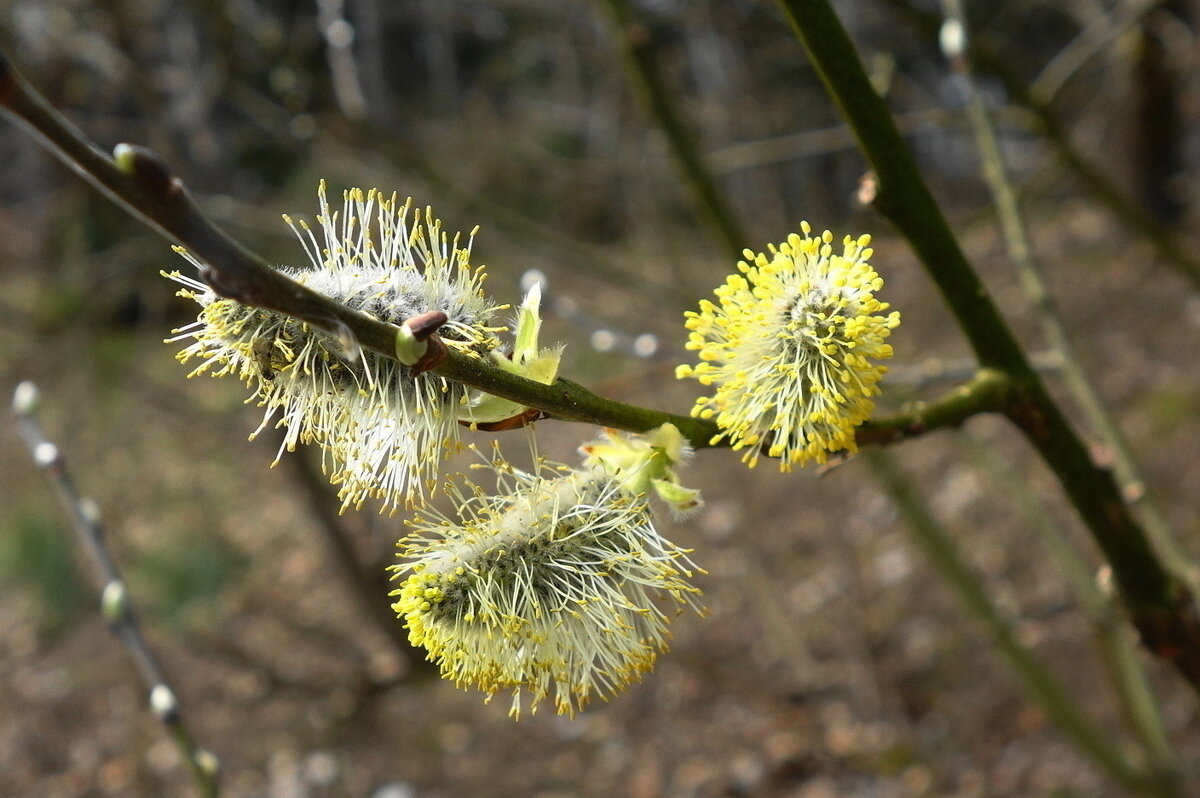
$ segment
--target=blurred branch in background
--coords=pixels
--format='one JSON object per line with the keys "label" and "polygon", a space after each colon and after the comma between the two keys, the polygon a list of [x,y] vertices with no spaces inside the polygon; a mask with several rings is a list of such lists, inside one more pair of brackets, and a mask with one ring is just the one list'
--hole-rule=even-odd
{"label": "blurred branch in background", "polygon": [[299,451],[282,459],[306,502],[313,522],[321,534],[346,589],[363,615],[367,617],[406,661],[405,679],[431,677],[437,674],[436,667],[428,661],[423,650],[416,649],[408,641],[407,632],[392,609],[388,595],[391,589],[389,575],[383,563],[364,563],[340,513],[341,503],[330,489],[327,478],[313,462],[309,451]]}
{"label": "blurred branch in background", "polygon": [[614,21],[615,33],[629,66],[629,71],[640,88],[653,117],[664,133],[687,181],[693,188],[733,260],[741,259],[749,242],[732,206],[726,198],[709,168],[693,133],[674,100],[674,92],[663,81],[656,59],[656,45],[651,28],[639,21],[629,0],[606,0]]}
{"label": "blurred branch in background", "polygon": [[[770,138],[733,144],[709,152],[707,156],[715,172],[722,174],[763,165],[816,156],[838,151],[856,149],[857,145],[853,134],[845,124],[788,134]],[[940,134],[948,127],[968,125],[964,114],[957,110],[937,108],[895,114],[895,120],[899,131],[907,136],[917,136],[923,133]],[[1017,107],[997,108],[997,114],[1006,122],[1022,129],[1032,129],[1034,118],[1028,110]]]}
{"label": "blurred branch in background", "polygon": [[[892,395],[906,396],[920,392],[932,386],[967,381],[979,371],[978,362],[973,358],[958,358],[950,359],[932,358],[924,361],[909,363],[902,362],[890,365],[883,382],[890,389]],[[1031,363],[1037,372],[1044,375],[1057,375],[1061,369],[1061,361],[1058,355],[1052,352],[1038,352],[1031,355]]]}
{"label": "blurred branch in background", "polygon": [[[555,262],[562,268],[580,272],[658,296],[673,295],[683,304],[684,296],[676,282],[657,280],[641,271],[623,267],[608,250],[569,235],[525,213],[518,204],[493,201],[485,193],[471,189],[439,166],[422,150],[413,131],[397,124],[395,111],[384,95],[382,57],[379,47],[380,11],[376,0],[363,0],[356,5],[361,24],[352,27],[345,16],[344,0],[321,0],[319,23],[323,31],[335,98],[349,126],[334,126],[331,132],[350,146],[376,152],[402,172],[418,174],[444,199],[455,204],[464,214],[492,224],[520,239],[524,245],[536,243],[556,250]],[[443,67],[447,64],[441,36],[430,29],[425,36],[426,47]],[[440,87],[448,82],[443,70],[435,70]],[[421,5],[421,11],[436,15],[436,6]]]}
{"label": "blurred branch in background", "polygon": [[180,710],[178,696],[141,633],[124,580],[106,545],[99,509],[93,501],[79,496],[60,449],[48,440],[35,417],[39,400],[37,388],[29,381],[17,386],[13,400],[19,431],[36,464],[49,475],[101,586],[100,608],[113,633],[128,651],[145,686],[150,707],[169,733],[201,794],[207,798],[215,798],[219,795],[217,758],[210,752],[197,746]]}
{"label": "blurred branch in background", "polygon": [[1176,791],[1180,790],[1182,776],[1179,760],[1168,738],[1159,704],[1151,688],[1137,649],[1130,638],[1129,630],[1111,596],[1103,591],[1096,582],[1111,580],[1111,569],[1106,566],[1101,570],[1107,577],[1096,578],[1038,497],[988,442],[966,433],[960,433],[957,437],[977,467],[1014,499],[1019,510],[1054,559],[1095,632],[1100,653],[1107,667],[1127,720],[1137,737],[1156,780],[1165,787],[1173,785]]}
{"label": "blurred branch in background", "polygon": [[362,86],[352,46],[355,36],[355,30],[345,17],[344,0],[318,0],[318,23],[326,43],[327,62],[335,98],[340,109],[349,119],[358,119],[367,115],[368,105]]}
{"label": "blurred branch in background", "polygon": [[869,449],[864,457],[894,502],[915,544],[921,549],[937,572],[953,589],[962,603],[987,629],[995,647],[1008,662],[1031,696],[1073,744],[1113,779],[1132,792],[1163,797],[1183,795],[1169,774],[1145,773],[1131,765],[1105,733],[1090,721],[1062,683],[1019,641],[1011,623],[992,601],[984,589],[980,577],[969,568],[949,534],[931,513],[923,499],[886,452]]}
{"label": "blurred branch in background", "polygon": [[348,144],[377,152],[399,169],[419,175],[442,197],[453,203],[466,215],[481,218],[527,243],[542,245],[555,250],[554,263],[563,270],[598,277],[612,285],[631,286],[634,290],[654,296],[667,296],[683,303],[685,294],[678,282],[667,282],[639,270],[633,270],[622,264],[614,253],[561,232],[524,213],[519,206],[494,201],[481,193],[469,190],[425,156],[415,144],[396,131],[388,130],[376,121],[360,120],[343,137]]}
{"label": "blurred branch in background", "polygon": [[1015,193],[1008,176],[998,137],[973,75],[968,53],[970,36],[960,0],[942,0],[947,18],[940,39],[946,60],[968,94],[968,112],[981,158],[983,176],[990,189],[1007,250],[1023,287],[1034,306],[1045,337],[1060,359],[1065,384],[1090,424],[1100,435],[1111,452],[1116,477],[1126,500],[1173,572],[1186,581],[1194,595],[1200,595],[1200,570],[1179,543],[1178,538],[1147,485],[1128,440],[1106,407],[1086,370],[1047,285],[1033,248]]}
{"label": "blurred branch in background", "polygon": [[1069,81],[1079,73],[1093,59],[1102,54],[1104,50],[1129,31],[1140,24],[1145,16],[1156,8],[1164,4],[1164,0],[1128,0],[1118,4],[1113,14],[1103,13],[1097,8],[1084,23],[1078,35],[1049,60],[1038,75],[1029,85],[1028,96],[1042,106],[1049,107]]}
{"label": "blurred branch in background", "polygon": [[[1013,103],[1028,108],[1039,120],[1038,131],[1050,144],[1058,156],[1089,193],[1100,202],[1129,229],[1152,244],[1159,256],[1195,289],[1200,289],[1200,258],[1178,240],[1176,234],[1127,195],[1111,177],[1111,170],[1096,164],[1086,157],[1071,140],[1069,133],[1059,121],[1049,102],[1055,83],[1041,84],[1046,96],[1035,95],[1025,82],[996,51],[984,36],[971,38],[966,55],[976,68],[1000,80]],[[883,0],[916,26],[928,40],[936,41],[943,23],[940,14],[919,8],[909,0]],[[1146,10],[1158,4],[1150,3],[1137,6]]]}

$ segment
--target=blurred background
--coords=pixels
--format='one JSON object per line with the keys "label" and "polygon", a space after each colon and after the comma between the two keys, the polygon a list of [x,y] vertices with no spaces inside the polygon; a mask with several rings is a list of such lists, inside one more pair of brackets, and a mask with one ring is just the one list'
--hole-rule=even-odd
{"label": "blurred background", "polygon": [[[5,119],[0,139],[0,389],[31,378],[43,389],[43,422],[106,517],[111,546],[197,740],[221,758],[228,795],[288,797],[623,796],[1123,796],[1028,700],[980,626],[929,568],[862,462],[779,476],[768,462],[751,473],[728,451],[702,451],[685,475],[709,500],[703,515],[662,531],[693,551],[710,616],[678,618],[672,650],[645,681],[571,721],[544,711],[513,725],[502,697],[491,704],[428,675],[389,616],[386,571],[404,520],[362,512],[339,516],[310,451],[270,467],[278,439],[245,440],[261,418],[234,380],[191,379],[163,339],[197,313],[157,272],[188,267],[167,245],[48,157],[28,135]],[[514,304],[527,269],[544,273],[553,302],[545,339],[568,344],[562,373],[614,397],[684,413],[697,390],[672,378],[684,359],[682,315],[733,271],[735,249],[694,197],[627,53],[649,60],[726,200],[743,244],[759,251],[807,221],[840,235],[872,232],[886,299],[904,315],[882,411],[941,392],[969,372],[968,349],[906,245],[855,197],[865,167],[776,5],[755,0],[610,2],[511,0],[193,0],[0,0],[0,43],[32,83],[105,149],[124,141],[152,146],[178,171],[210,217],[275,263],[300,265],[304,256],[279,214],[312,219],[317,182],[393,190],[433,207],[450,231],[479,227],[473,262],[487,264],[492,295]],[[981,74],[1047,275],[1099,387],[1134,444],[1153,492],[1193,553],[1199,549],[1200,299],[1184,272],[1196,272],[1195,207],[1200,141],[1195,3],[1122,0],[969,2],[973,30],[992,57]],[[7,422],[0,434],[0,795],[57,797],[195,795],[175,748],[146,708],[141,682],[95,610],[96,584],[47,483]],[[1100,561],[1050,475],[1001,419],[981,419],[898,446],[894,452],[1028,646],[1057,672],[1116,746],[1131,744],[1088,622],[1009,486],[1030,486],[1094,568]],[[872,0],[836,4],[965,247],[1031,351],[1045,350],[998,233],[963,110],[965,94],[936,49],[937,4],[920,0]],[[1200,762],[1197,696],[1161,664],[1142,657],[1184,767]],[[537,428],[543,452],[565,461],[595,430],[547,421]],[[522,452],[524,432],[498,438]]]}

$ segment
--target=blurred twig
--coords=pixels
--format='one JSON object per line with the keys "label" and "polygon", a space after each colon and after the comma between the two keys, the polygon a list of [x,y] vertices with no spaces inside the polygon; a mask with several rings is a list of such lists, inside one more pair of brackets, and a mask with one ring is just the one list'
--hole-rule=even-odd
{"label": "blurred twig", "polygon": [[721,191],[707,165],[697,143],[660,74],[652,30],[638,19],[628,0],[606,0],[615,24],[616,34],[628,62],[631,74],[640,86],[653,117],[665,133],[687,180],[692,186],[721,236],[726,248],[734,260],[740,259],[748,241],[734,211]]}
{"label": "blurred twig", "polygon": [[[707,157],[716,173],[728,173],[747,168],[856,148],[856,143],[853,134],[845,124],[804,131],[759,140],[736,143],[708,152]],[[918,135],[924,132],[942,134],[947,127],[963,125],[965,119],[961,111],[942,108],[931,108],[895,115],[898,129],[907,135]],[[1028,110],[1017,107],[1008,107],[1000,110],[1004,117],[1020,128],[1031,128],[1033,120]]]}
{"label": "blurred twig", "polygon": [[[1109,170],[1088,160],[1071,141],[1068,133],[1058,120],[1047,100],[1034,94],[1026,83],[982,37],[975,37],[969,44],[968,56],[977,69],[992,75],[1001,81],[1012,101],[1031,110],[1039,122],[1037,130],[1050,144],[1071,173],[1083,184],[1085,188],[1128,228],[1148,241],[1167,264],[1173,268],[1195,289],[1200,289],[1200,258],[1179,242],[1173,232],[1130,197],[1111,179]],[[941,26],[941,15],[917,7],[911,0],[882,0],[906,16],[930,39],[936,39]]]}
{"label": "blurred twig", "polygon": [[1071,743],[1116,781],[1132,791],[1165,796],[1174,794],[1162,790],[1159,784],[1134,768],[1109,741],[1108,736],[1087,718],[1065,688],[1018,639],[1010,623],[991,600],[978,579],[963,559],[951,538],[929,511],[923,500],[886,453],[880,450],[865,452],[864,457],[893,500],[916,544],[943,579],[952,587],[968,610],[986,626],[996,647],[1006,659],[1031,696],[1055,723]]}
{"label": "blurred twig", "polygon": [[1139,23],[1150,11],[1163,4],[1164,0],[1133,0],[1119,4],[1115,15],[1096,13],[1075,38],[1052,58],[1029,86],[1029,96],[1042,104],[1050,104],[1070,79],[1103,49]]}
{"label": "blurred twig", "polygon": [[1086,564],[1051,517],[1047,509],[1028,485],[987,442],[962,432],[959,437],[977,466],[1014,497],[1019,509],[1058,564],[1096,632],[1099,648],[1109,670],[1127,718],[1142,745],[1157,780],[1163,784],[1163,794],[1177,794],[1180,775],[1179,762],[1168,738],[1157,700],[1152,692],[1136,649],[1129,637],[1128,630],[1111,598],[1101,590]]}
{"label": "blurred twig", "polygon": [[362,118],[367,113],[367,104],[361,83],[352,45],[356,32],[345,16],[344,0],[318,0],[318,24],[326,44],[326,54],[334,95],[339,107],[346,116],[352,119]]}
{"label": "blurred twig", "polygon": [[1112,567],[1125,604],[1148,649],[1173,664],[1194,688],[1200,688],[1200,615],[1187,585],[1175,577],[1164,565],[1128,506],[1112,474],[1092,461],[1091,453],[1047,390],[980,279],[965,256],[881,98],[872,87],[853,44],[828,0],[780,0],[781,6],[831,96],[853,130],[874,172],[868,193],[872,206],[896,225],[919,256],[983,366],[997,369],[1014,383],[1005,412],[1050,466]]}
{"label": "blurred twig", "polygon": [[436,669],[423,654],[411,645],[401,623],[390,606],[388,580],[383,568],[373,571],[364,567],[340,518],[340,502],[328,487],[328,483],[304,452],[299,452],[294,456],[283,459],[307,502],[314,523],[324,539],[349,593],[359,608],[385,636],[394,647],[408,659],[408,676],[436,675]]}
{"label": "blurred twig", "polygon": [[960,0],[942,0],[947,19],[940,38],[949,64],[968,93],[968,112],[982,162],[982,172],[991,192],[1008,253],[1013,261],[1021,284],[1033,304],[1046,339],[1060,358],[1065,384],[1093,427],[1099,432],[1112,452],[1115,473],[1125,499],[1158,548],[1169,567],[1188,582],[1194,594],[1200,587],[1200,573],[1178,541],[1176,534],[1149,490],[1127,438],[1105,406],[1083,364],[1044,279],[1041,267],[1034,254],[1026,226],[1005,166],[997,135],[973,75],[967,47],[968,33]]}
{"label": "blurred twig", "polygon": [[[888,365],[888,371],[882,383],[890,388],[900,388],[914,392],[923,390],[934,385],[960,382],[971,378],[978,370],[978,364],[973,357],[948,359],[931,358],[915,363],[893,363]],[[1057,374],[1061,369],[1061,360],[1055,352],[1037,352],[1030,356],[1031,365],[1038,373],[1049,375]]]}
{"label": "blurred twig", "polygon": [[463,185],[423,156],[413,142],[386,128],[377,120],[359,119],[345,139],[356,146],[373,150],[404,170],[414,172],[424,179],[437,194],[455,204],[465,213],[475,214],[525,242],[532,242],[557,250],[553,262],[563,269],[604,279],[611,283],[634,288],[642,293],[659,297],[665,295],[683,299],[678,284],[665,282],[642,270],[625,268],[605,249],[566,234],[541,223],[513,205],[495,201],[472,187]]}
{"label": "blurred twig", "polygon": [[102,613],[115,635],[128,651],[147,690],[149,704],[156,717],[163,723],[185,762],[200,793],[208,798],[216,798],[220,792],[217,778],[219,767],[215,755],[197,746],[183,718],[176,693],[142,635],[120,572],[106,545],[98,507],[92,500],[80,497],[60,449],[48,440],[35,417],[39,393],[32,382],[22,382],[16,389],[13,400],[19,431],[36,464],[50,475],[60,499],[71,520],[80,544],[85,550],[102,587],[100,603]]}

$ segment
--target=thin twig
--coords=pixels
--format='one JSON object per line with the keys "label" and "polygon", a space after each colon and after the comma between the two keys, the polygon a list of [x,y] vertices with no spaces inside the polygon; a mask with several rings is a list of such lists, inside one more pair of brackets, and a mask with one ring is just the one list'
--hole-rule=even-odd
{"label": "thin twig", "polygon": [[1179,762],[1169,740],[1158,704],[1125,623],[1110,596],[1103,592],[1084,561],[1036,494],[987,442],[962,432],[958,437],[976,465],[1013,496],[1020,511],[1054,558],[1095,630],[1098,646],[1108,668],[1126,716],[1147,755],[1156,780],[1162,784],[1164,795],[1179,795]]}
{"label": "thin twig", "polygon": [[1125,604],[1148,649],[1172,664],[1196,688],[1200,688],[1200,615],[1189,589],[1164,566],[1124,499],[1111,473],[1093,462],[1090,451],[1046,389],[980,279],[967,260],[883,102],[872,87],[853,44],[827,0],[779,0],[827,90],[854,131],[862,151],[874,168],[873,206],[899,228],[922,261],[983,366],[999,369],[1012,383],[1012,393],[1005,412],[1051,467],[1110,564]]}
{"label": "thin twig", "polygon": [[115,561],[106,547],[99,509],[94,501],[79,496],[60,449],[47,438],[35,416],[38,403],[38,391],[32,382],[22,382],[16,389],[13,400],[19,431],[36,464],[50,476],[60,499],[70,518],[80,544],[86,552],[101,586],[100,608],[114,634],[128,651],[147,690],[148,702],[155,716],[161,721],[178,748],[200,793],[207,798],[219,796],[218,776],[219,764],[214,754],[197,746],[183,718],[176,693],[142,635],[123,580]]}
{"label": "thin twig", "polygon": [[727,250],[735,260],[741,258],[748,241],[734,211],[725,198],[704,159],[700,149],[659,72],[655,44],[650,28],[638,20],[629,0],[606,0],[615,24],[617,37],[624,52],[632,75],[640,87],[653,117],[665,134],[684,174],[721,236]]}
{"label": "thin twig", "polygon": [[1106,47],[1140,22],[1151,11],[1163,4],[1164,0],[1133,0],[1119,5],[1115,14],[1095,13],[1092,19],[1073,40],[1061,49],[1046,65],[1029,86],[1029,96],[1041,104],[1049,105],[1073,76]]}
{"label": "thin twig", "polygon": [[968,610],[985,625],[998,651],[1003,655],[1031,696],[1054,722],[1070,742],[1116,781],[1131,790],[1161,795],[1156,784],[1132,766],[1109,741],[1109,736],[1090,721],[1060,681],[1018,640],[1010,622],[990,599],[978,578],[963,559],[952,539],[930,512],[914,488],[884,450],[873,450],[865,454],[865,459],[888,492],[904,520],[913,540],[925,554],[933,567],[954,590]]}
{"label": "thin twig", "polygon": [[368,106],[359,77],[359,73],[352,45],[356,31],[345,17],[344,0],[318,0],[318,23],[325,40],[326,57],[335,99],[342,112],[350,119],[357,119],[366,115]]}
{"label": "thin twig", "polygon": [[[939,358],[930,358],[920,362],[889,364],[887,373],[881,383],[889,389],[900,389],[911,392],[923,390],[936,385],[961,382],[970,379],[978,370],[978,365],[973,357],[947,359]],[[1030,357],[1031,364],[1037,372],[1044,375],[1056,375],[1061,369],[1059,356],[1053,352],[1035,352]]]}
{"label": "thin twig", "polygon": [[981,158],[983,175],[992,195],[1007,251],[1015,266],[1020,283],[1031,300],[1044,334],[1051,347],[1059,356],[1065,384],[1093,428],[1098,431],[1111,451],[1115,473],[1125,498],[1168,564],[1179,577],[1186,579],[1194,593],[1200,588],[1200,570],[1179,543],[1177,535],[1149,490],[1128,440],[1105,405],[1084,366],[1043,276],[1041,266],[1035,255],[1016,195],[1008,176],[996,131],[975,80],[966,45],[969,36],[962,4],[957,0],[942,0],[947,19],[940,38],[950,67],[959,78],[968,95],[968,113]]}
{"label": "thin twig", "polygon": [[[857,148],[853,134],[846,125],[840,124],[827,127],[802,131],[768,138],[736,143],[708,152],[707,158],[715,173],[726,174],[750,168]],[[927,134],[943,136],[948,128],[964,125],[965,117],[959,109],[929,108],[896,115],[897,128],[907,136]],[[1033,124],[1030,112],[1023,108],[1013,106],[1001,109],[1001,113],[1019,129],[1031,128]]]}
{"label": "thin twig", "polygon": [[528,215],[516,204],[493,200],[476,186],[467,185],[423,156],[416,141],[400,136],[396,131],[373,119],[358,119],[353,125],[333,130],[332,135],[341,135],[346,143],[358,149],[369,148],[405,171],[417,173],[438,196],[454,204],[465,214],[471,214],[527,244],[531,242],[555,250],[552,260],[556,267],[575,275],[582,274],[659,298],[670,298],[683,304],[686,298],[677,281],[666,281],[649,271],[625,268],[607,245],[603,248],[555,229]]}
{"label": "thin twig", "polygon": [[387,573],[382,567],[373,570],[364,567],[342,522],[339,509],[340,503],[305,452],[297,452],[295,456],[284,459],[294,479],[306,499],[312,520],[324,539],[348,592],[360,609],[386,637],[391,645],[408,659],[408,676],[430,676],[438,673],[424,655],[425,651],[415,649],[410,643],[401,623],[391,608],[387,596],[389,591]]}

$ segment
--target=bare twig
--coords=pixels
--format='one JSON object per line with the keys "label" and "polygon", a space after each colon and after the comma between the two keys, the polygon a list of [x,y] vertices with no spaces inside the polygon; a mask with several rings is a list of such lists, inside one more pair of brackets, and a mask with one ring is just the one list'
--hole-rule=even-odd
{"label": "bare twig", "polygon": [[[717,174],[731,173],[739,170],[855,148],[856,144],[852,131],[842,124],[756,140],[736,143],[711,151],[706,156]],[[918,136],[923,133],[943,135],[948,127],[964,125],[965,119],[961,111],[955,109],[929,108],[896,115],[897,128],[907,136]],[[1029,111],[1019,107],[1011,106],[1000,110],[1006,120],[1021,130],[1032,128],[1035,121]]]}
{"label": "bare twig", "polygon": [[48,440],[35,417],[39,393],[32,382],[22,382],[16,389],[13,400],[19,431],[36,464],[51,477],[60,499],[70,518],[81,545],[85,550],[101,585],[100,609],[113,632],[128,651],[147,690],[149,704],[156,717],[163,723],[189,768],[193,780],[201,794],[207,798],[219,796],[218,759],[210,752],[197,746],[183,719],[176,694],[142,635],[132,608],[125,583],[106,545],[98,507],[94,501],[79,496],[60,449]]}
{"label": "bare twig", "polygon": [[941,39],[948,63],[961,80],[968,94],[968,113],[981,157],[983,175],[991,191],[1007,250],[1016,268],[1019,281],[1032,302],[1047,341],[1059,357],[1066,386],[1085,414],[1091,426],[1100,433],[1112,453],[1115,473],[1123,494],[1168,564],[1180,577],[1186,579],[1195,593],[1200,587],[1200,571],[1179,543],[1176,534],[1149,489],[1128,440],[1106,407],[1085,368],[1042,274],[1042,268],[1033,252],[1031,241],[1012,185],[1008,176],[998,138],[982,96],[975,81],[968,53],[966,20],[959,0],[942,0],[947,18]]}
{"label": "bare twig", "polygon": [[[896,388],[911,391],[920,391],[935,385],[961,382],[970,379],[978,370],[978,365],[974,358],[966,357],[952,359],[932,358],[919,362],[889,364],[883,383],[889,388]],[[1034,369],[1041,375],[1056,375],[1061,369],[1060,359],[1055,352],[1038,352],[1031,355],[1030,359]]]}
{"label": "bare twig", "polygon": [[872,206],[895,224],[908,240],[941,293],[982,365],[1001,371],[1013,383],[1005,413],[1035,447],[1052,470],[1111,566],[1124,603],[1146,646],[1157,655],[1172,663],[1194,688],[1200,689],[1200,614],[1188,585],[1167,569],[1123,497],[1111,473],[1093,461],[1091,453],[1033,369],[1026,354],[962,250],[879,95],[873,89],[854,46],[828,0],[779,0],[823,83],[850,125],[873,169]]}
{"label": "bare twig", "polygon": [[1055,723],[1071,743],[1126,789],[1149,794],[1165,795],[1152,780],[1131,765],[1109,739],[1083,712],[1061,682],[1018,640],[1011,623],[1000,611],[962,557],[951,537],[929,511],[926,504],[885,451],[866,452],[865,458],[891,497],[903,518],[914,542],[925,554],[933,567],[958,595],[965,607],[984,624],[999,652],[1003,655],[1030,695]]}
{"label": "bare twig", "polygon": [[1096,13],[1091,20],[1074,39],[1057,53],[1029,86],[1029,96],[1039,103],[1047,105],[1053,102],[1056,96],[1073,76],[1106,47],[1140,22],[1151,11],[1163,4],[1164,0],[1133,0],[1120,4],[1115,14]]}
{"label": "bare twig", "polygon": [[361,83],[352,45],[355,37],[355,29],[345,17],[344,0],[318,0],[318,23],[326,41],[326,52],[335,98],[342,112],[351,119],[362,118],[367,112],[367,104]]}
{"label": "bare twig", "polygon": [[1084,561],[1036,494],[989,443],[965,433],[958,436],[976,465],[1013,496],[1019,509],[1057,563],[1095,631],[1098,647],[1111,676],[1127,718],[1147,755],[1154,779],[1160,783],[1164,794],[1177,795],[1180,775],[1178,760],[1166,732],[1161,712],[1134,643],[1112,597],[1104,592]]}
{"label": "bare twig", "polygon": [[387,600],[389,590],[387,573],[382,567],[372,570],[364,566],[344,526],[339,512],[340,504],[310,459],[302,451],[286,459],[288,468],[305,497],[314,523],[324,539],[349,593],[359,608],[387,638],[394,648],[408,658],[408,676],[436,675],[436,671],[424,656],[425,651],[418,651],[408,641],[407,635]]}

